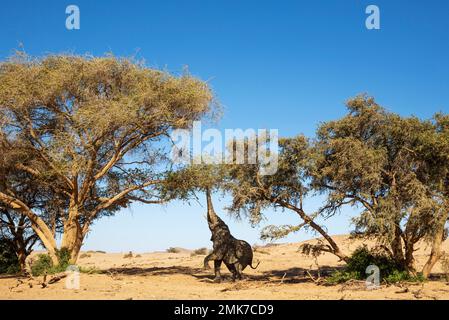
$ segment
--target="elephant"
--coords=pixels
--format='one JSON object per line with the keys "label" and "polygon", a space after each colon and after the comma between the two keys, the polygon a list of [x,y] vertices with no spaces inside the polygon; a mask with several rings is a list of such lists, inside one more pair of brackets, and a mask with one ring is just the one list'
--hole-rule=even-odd
{"label": "elephant", "polygon": [[221,282],[221,276],[220,269],[223,262],[232,274],[233,281],[242,279],[242,272],[248,265],[253,269],[257,268],[260,262],[254,267],[252,266],[253,256],[252,248],[248,242],[234,238],[230,232],[229,228],[215,212],[213,208],[210,192],[209,190],[206,191],[207,199],[207,219],[212,235],[211,240],[213,243],[213,250],[204,260],[204,269],[210,269],[209,265],[209,261],[214,260],[215,282]]}

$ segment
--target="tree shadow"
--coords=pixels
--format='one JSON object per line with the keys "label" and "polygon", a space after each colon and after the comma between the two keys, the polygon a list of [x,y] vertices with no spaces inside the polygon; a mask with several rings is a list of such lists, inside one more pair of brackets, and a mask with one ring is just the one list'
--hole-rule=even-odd
{"label": "tree shadow", "polygon": [[0,274],[0,280],[7,279],[28,279],[29,277],[29,275],[23,274]]}
{"label": "tree shadow", "polygon": [[169,275],[178,274],[191,275],[202,272],[201,268],[196,268],[180,266],[171,266],[169,267],[154,267],[146,268],[134,267],[112,268],[104,270],[104,273],[109,274],[132,275],[150,276],[153,275]]}
{"label": "tree shadow", "polygon": [[[201,268],[197,268],[182,266],[172,266],[168,267],[152,267],[148,268],[132,267],[112,268],[103,270],[102,273],[105,274],[121,276],[162,276],[178,274],[191,276],[203,282],[213,282],[214,276],[213,270],[205,270]],[[231,279],[231,275],[226,268],[222,268],[222,274],[224,282],[226,282]],[[258,276],[253,275],[249,276],[252,280],[262,280],[266,278],[265,276]]]}
{"label": "tree shadow", "polygon": [[439,272],[441,273],[434,272],[429,275],[428,280],[435,281],[441,281],[449,283],[448,275],[445,273]]}
{"label": "tree shadow", "polygon": [[314,282],[314,280],[312,279],[325,278],[329,276],[337,270],[340,270],[344,267],[328,266],[320,266],[319,272],[317,269],[312,270],[306,268],[296,267],[285,269],[268,270],[263,272],[263,276],[267,278],[271,281],[279,281],[285,284],[290,284],[310,282]]}
{"label": "tree shadow", "polygon": [[[317,269],[310,269],[298,267],[261,271],[257,274],[250,274],[243,272],[243,279],[250,282],[257,282],[262,283],[271,282],[278,282],[284,284],[313,283],[318,279],[322,280],[331,275],[336,271],[344,269],[344,266],[326,266],[320,266],[319,273]],[[171,266],[167,267],[151,267],[147,268],[137,267],[126,267],[105,269],[100,273],[116,276],[165,276],[178,274],[190,276],[201,282],[208,283],[213,283],[214,277],[213,269],[207,270],[198,267],[198,268],[183,266]],[[428,279],[432,281],[441,281],[446,282],[446,274],[442,273],[432,273]],[[222,267],[222,273],[223,283],[233,282],[230,272],[224,267]],[[0,279],[4,279],[19,278],[24,277],[19,275],[0,275]]]}
{"label": "tree shadow", "polygon": [[[262,271],[258,274],[250,274],[243,272],[244,279],[248,281],[263,282],[269,282],[278,281],[284,284],[293,284],[298,283],[313,282],[311,277],[316,278],[320,277],[324,278],[330,275],[336,270],[340,269],[343,267],[327,266],[320,266],[320,272],[304,268],[296,267],[285,269],[279,269]],[[175,274],[192,276],[202,282],[212,282],[214,278],[213,270],[205,270],[201,268],[197,268],[184,266],[171,266],[167,267],[151,267],[147,268],[137,267],[130,267],[112,268],[103,270],[102,273],[111,275],[128,276],[160,276],[175,275]],[[232,280],[230,272],[226,268],[222,268],[222,275],[225,283]]]}

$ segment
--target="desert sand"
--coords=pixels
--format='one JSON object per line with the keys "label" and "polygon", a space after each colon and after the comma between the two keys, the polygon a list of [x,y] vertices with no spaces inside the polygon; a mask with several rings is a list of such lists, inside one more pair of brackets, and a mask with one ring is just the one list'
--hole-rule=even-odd
{"label": "desert sand", "polygon": [[[80,273],[80,289],[66,289],[66,278],[48,285],[51,275],[45,279],[46,285],[42,286],[43,276],[32,279],[9,276],[0,277],[0,299],[238,299],[449,299],[449,286],[445,279],[441,265],[437,264],[434,270],[433,279],[423,283],[413,284],[382,285],[378,289],[368,290],[363,282],[353,282],[336,285],[326,285],[318,279],[320,274],[322,278],[343,264],[334,256],[330,254],[320,255],[316,262],[313,258],[302,255],[298,250],[300,242],[259,247],[255,250],[255,261],[261,261],[260,266],[255,270],[247,268],[244,273],[247,279],[232,283],[229,272],[223,266],[222,271],[225,279],[220,283],[213,283],[213,271],[202,271],[203,255],[194,255],[188,250],[181,250],[177,253],[158,252],[150,253],[134,253],[132,257],[125,257],[125,253],[84,252],[78,262],[81,267],[97,271],[90,273]],[[359,240],[352,240],[345,236],[336,236],[337,243],[348,253],[363,243]],[[425,261],[425,255],[429,248],[422,244],[417,252],[417,267],[421,267]],[[445,241],[444,248],[448,252],[449,242]],[[374,243],[364,241],[369,247]]]}

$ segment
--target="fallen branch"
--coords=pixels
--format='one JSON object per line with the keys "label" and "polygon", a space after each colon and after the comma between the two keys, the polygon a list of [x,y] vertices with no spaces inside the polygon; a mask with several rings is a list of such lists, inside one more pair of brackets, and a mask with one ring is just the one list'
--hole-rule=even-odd
{"label": "fallen branch", "polygon": [[306,273],[311,280],[316,284],[319,285],[321,284],[323,280],[320,275],[320,273],[318,273],[318,277],[315,279],[307,269],[306,272]]}

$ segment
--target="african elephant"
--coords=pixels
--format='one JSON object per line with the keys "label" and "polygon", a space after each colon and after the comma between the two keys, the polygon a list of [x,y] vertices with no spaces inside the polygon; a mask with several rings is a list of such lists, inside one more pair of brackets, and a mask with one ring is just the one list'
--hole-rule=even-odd
{"label": "african elephant", "polygon": [[253,254],[251,246],[245,241],[234,238],[231,234],[228,227],[215,212],[213,208],[209,190],[207,192],[207,201],[208,211],[207,216],[208,222],[212,235],[211,240],[213,243],[213,252],[204,258],[204,268],[209,269],[210,268],[208,264],[210,260],[214,260],[215,281],[221,281],[221,276],[220,269],[223,262],[232,274],[234,279],[242,279],[242,271],[248,266],[256,270],[260,262],[254,267],[252,266]]}

